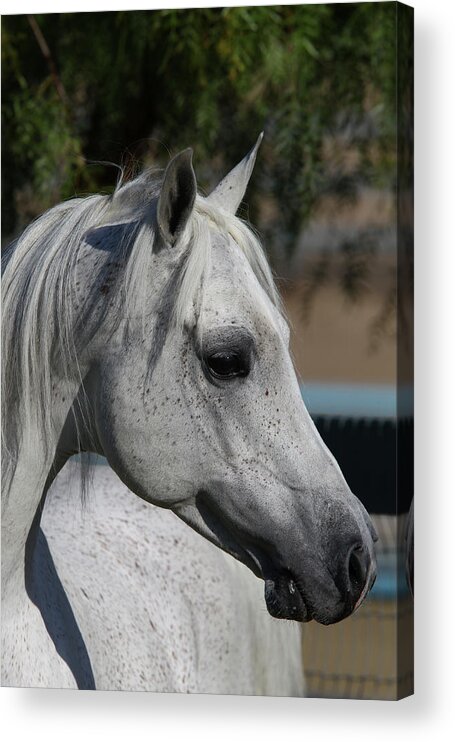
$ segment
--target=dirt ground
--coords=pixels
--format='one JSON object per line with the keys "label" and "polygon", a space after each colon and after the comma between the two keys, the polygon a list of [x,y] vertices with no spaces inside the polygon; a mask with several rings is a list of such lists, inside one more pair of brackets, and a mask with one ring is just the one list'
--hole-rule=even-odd
{"label": "dirt ground", "polygon": [[327,627],[312,622],[303,628],[303,651],[307,696],[320,697],[394,700],[412,693],[413,683],[413,607],[411,597],[387,601],[368,600],[353,616],[337,624]]}

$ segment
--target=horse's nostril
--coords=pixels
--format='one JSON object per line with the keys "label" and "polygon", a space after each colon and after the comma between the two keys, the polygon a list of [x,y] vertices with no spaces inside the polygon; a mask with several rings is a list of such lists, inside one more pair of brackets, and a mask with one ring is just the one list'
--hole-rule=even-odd
{"label": "horse's nostril", "polygon": [[361,545],[357,545],[351,548],[348,558],[348,581],[351,592],[357,597],[361,594],[367,577],[369,561],[364,549]]}

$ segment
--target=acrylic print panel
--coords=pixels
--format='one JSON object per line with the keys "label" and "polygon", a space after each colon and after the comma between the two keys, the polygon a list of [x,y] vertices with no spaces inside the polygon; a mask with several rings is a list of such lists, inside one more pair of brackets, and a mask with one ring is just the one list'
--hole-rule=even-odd
{"label": "acrylic print panel", "polygon": [[413,689],[412,356],[413,9],[389,2],[13,16],[3,17],[3,223],[2,682],[3,686],[233,694],[399,699]]}

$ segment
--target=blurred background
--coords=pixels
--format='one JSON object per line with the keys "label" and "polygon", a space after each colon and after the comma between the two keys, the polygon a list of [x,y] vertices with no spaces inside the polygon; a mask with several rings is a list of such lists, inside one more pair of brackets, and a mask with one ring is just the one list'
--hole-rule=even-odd
{"label": "blurred background", "polygon": [[127,179],[145,165],[165,166],[171,153],[192,145],[200,187],[209,190],[245,153],[263,128],[265,136],[243,214],[258,228],[280,282],[290,318],[297,327],[306,324],[305,336],[296,332],[293,348],[298,369],[306,380],[395,383],[394,333],[396,289],[395,203],[396,167],[395,3],[362,3],[344,5],[284,6],[18,16],[2,18],[2,127],[3,159],[2,240],[4,244],[46,208],[70,196],[112,191],[120,173],[111,163],[121,166]]}
{"label": "blurred background", "polygon": [[[374,516],[379,532],[379,577],[369,600],[352,618],[335,627],[306,626],[304,648],[309,694],[393,698],[412,686],[412,604],[404,577],[401,535],[413,490],[408,481],[397,511],[397,384],[411,400],[412,362],[411,324],[400,340],[401,362],[397,355],[398,319],[407,313],[397,301],[397,153],[400,98],[397,104],[397,3],[368,3],[12,16],[2,17],[2,245],[6,244],[44,209],[75,195],[113,191],[122,168],[124,180],[133,177],[145,166],[164,167],[174,152],[192,145],[199,185],[206,193],[245,155],[263,129],[265,136],[241,214],[257,228],[274,270],[292,326],[292,350],[305,399],[319,429],[338,460],[351,487]],[[404,413],[406,446],[412,438],[409,400]],[[401,653],[396,641],[402,624],[408,645]],[[406,284],[411,292],[408,266]]]}

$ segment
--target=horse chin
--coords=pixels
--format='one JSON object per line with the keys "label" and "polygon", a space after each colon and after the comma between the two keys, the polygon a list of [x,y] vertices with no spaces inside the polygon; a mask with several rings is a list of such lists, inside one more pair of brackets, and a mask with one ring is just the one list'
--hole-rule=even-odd
{"label": "horse chin", "polygon": [[312,613],[295,581],[290,573],[286,572],[282,572],[272,578],[265,578],[265,599],[268,611],[272,617],[276,618],[293,620],[301,622],[309,622],[313,618]]}
{"label": "horse chin", "polygon": [[326,607],[313,605],[300,588],[297,581],[289,571],[285,570],[270,578],[265,578],[265,599],[268,611],[274,618],[293,620],[306,623],[313,620],[323,625],[330,625],[339,621],[351,614],[352,609],[337,604],[332,611]]}

